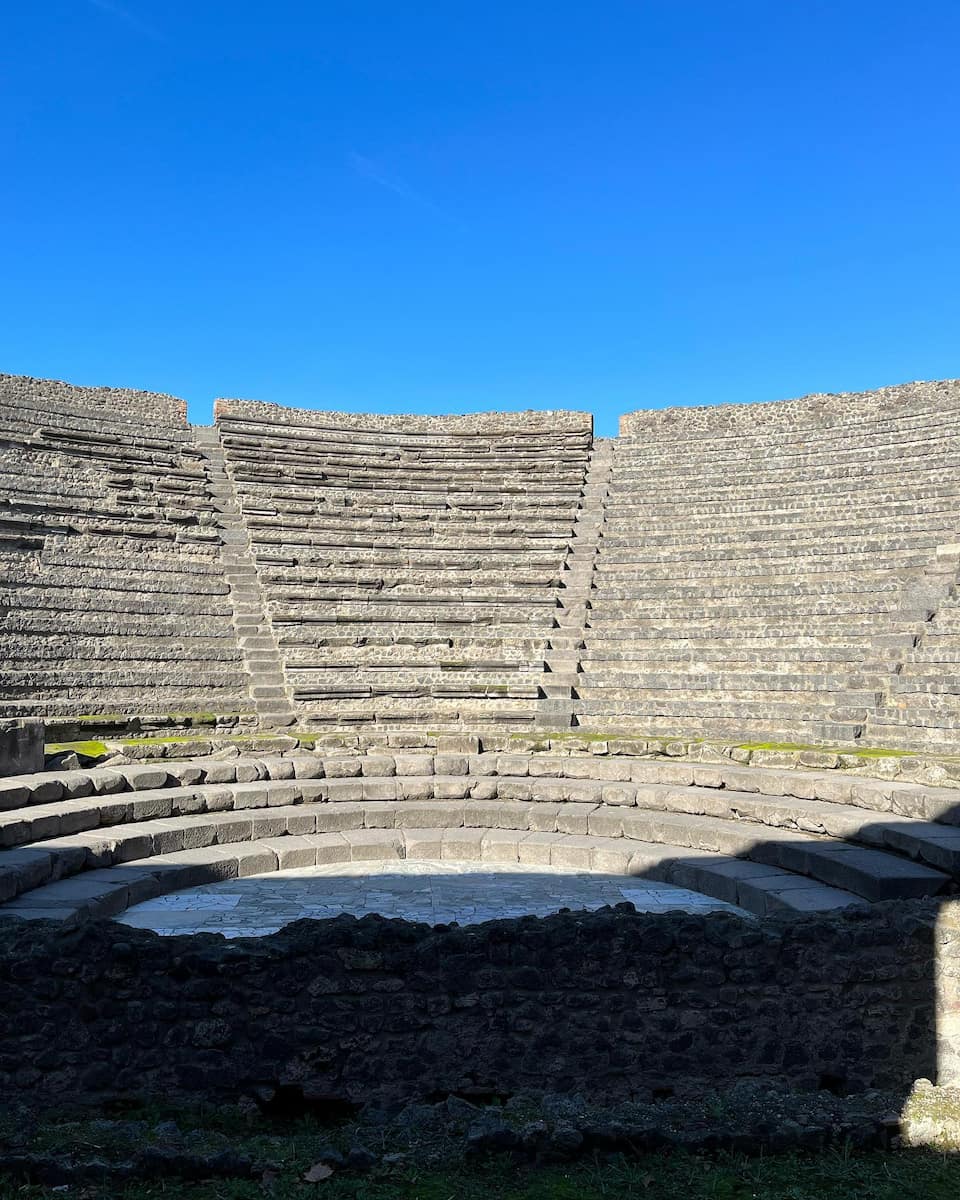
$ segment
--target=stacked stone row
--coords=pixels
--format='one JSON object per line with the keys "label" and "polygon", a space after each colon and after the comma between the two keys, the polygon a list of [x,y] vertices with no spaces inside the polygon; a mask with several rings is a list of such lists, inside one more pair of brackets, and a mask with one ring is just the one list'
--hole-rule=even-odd
{"label": "stacked stone row", "polygon": [[472,747],[359,754],[348,749],[153,761],[15,776],[0,781],[0,920],[48,919],[76,923],[90,917],[108,916],[164,892],[251,874],[344,862],[383,862],[405,858],[524,864],[640,876],[690,887],[760,915],[822,913],[873,902],[948,894],[960,872],[960,810],[956,789],[848,776],[835,771],[783,770],[620,757],[482,752],[474,738]]}
{"label": "stacked stone row", "polygon": [[558,598],[591,447],[590,418],[584,414],[486,415],[463,418],[380,418],[285,410],[269,405],[220,401],[218,427],[298,722],[312,727],[377,725],[434,729],[495,726],[520,728],[534,724],[544,691],[547,649],[561,606]]}
{"label": "stacked stone row", "polygon": [[949,747],[960,722],[954,664],[960,659],[956,599],[957,512],[960,495],[960,384],[909,385],[864,397],[822,397],[790,403],[629,415],[617,442],[583,651],[577,720],[590,728],[633,727],[650,733],[846,744],[862,739],[881,745]]}
{"label": "stacked stone row", "polygon": [[67,387],[61,384],[3,376],[0,380],[0,662],[0,715],[201,711],[235,712],[246,706],[247,683],[230,624],[230,604],[219,561],[220,539],[214,526],[204,471],[184,419],[182,402],[150,394]]}

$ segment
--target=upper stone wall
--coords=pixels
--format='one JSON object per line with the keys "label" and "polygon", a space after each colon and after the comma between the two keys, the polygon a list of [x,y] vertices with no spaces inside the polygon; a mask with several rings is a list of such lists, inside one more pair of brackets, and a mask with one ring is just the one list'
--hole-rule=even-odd
{"label": "upper stone wall", "polygon": [[538,433],[592,433],[593,419],[589,412],[560,411],[489,412],[461,415],[368,414],[298,409],[266,402],[226,399],[217,399],[215,407],[215,419],[230,418],[268,424],[375,433],[507,436],[514,434],[529,436]]}
{"label": "upper stone wall", "polygon": [[35,410],[43,416],[59,413],[70,414],[78,412],[86,416],[99,410],[110,416],[169,426],[186,426],[186,401],[169,395],[123,388],[77,386],[61,381],[0,373],[0,397],[4,402],[25,410]]}
{"label": "upper stone wall", "polygon": [[620,434],[624,437],[646,435],[658,438],[687,440],[708,437],[739,436],[780,429],[786,432],[796,429],[823,429],[925,413],[937,413],[945,407],[960,408],[960,379],[928,382],[913,382],[866,392],[809,395],[796,399],[759,403],[666,408],[659,410],[640,410],[621,415]]}

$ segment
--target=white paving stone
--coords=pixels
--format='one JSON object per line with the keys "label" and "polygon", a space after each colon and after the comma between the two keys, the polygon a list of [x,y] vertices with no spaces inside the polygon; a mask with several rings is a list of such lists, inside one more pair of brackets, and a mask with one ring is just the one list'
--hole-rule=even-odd
{"label": "white paving stone", "polygon": [[730,912],[749,917],[743,910],[701,894],[667,884],[623,876],[522,865],[419,860],[388,863],[357,862],[276,872],[189,889],[135,905],[117,918],[120,922],[166,935],[214,931],[226,937],[263,936],[299,919],[327,919],[346,912],[359,916],[371,913],[434,924],[476,924],[492,919],[530,915],[545,916],[563,909],[590,910],[630,900],[639,911]]}

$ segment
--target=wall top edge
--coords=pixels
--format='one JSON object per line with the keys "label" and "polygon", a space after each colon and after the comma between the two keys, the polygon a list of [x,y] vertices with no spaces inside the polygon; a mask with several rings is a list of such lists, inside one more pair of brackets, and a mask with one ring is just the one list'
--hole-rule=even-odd
{"label": "wall top edge", "polygon": [[734,435],[781,427],[786,431],[796,427],[821,428],[942,411],[944,405],[960,408],[960,378],[935,381],[915,381],[863,392],[813,393],[797,398],[769,401],[636,410],[622,415],[619,424],[620,436],[652,435],[666,438]]}
{"label": "wall top edge", "polygon": [[221,398],[215,402],[215,420],[230,418],[284,426],[297,425],[369,432],[450,433],[516,433],[549,432],[592,434],[594,416],[590,413],[567,410],[527,410],[516,412],[491,411],[476,413],[442,415],[361,413],[294,408],[269,402]]}
{"label": "wall top edge", "polygon": [[65,412],[85,416],[95,415],[99,412],[134,421],[185,427],[187,406],[184,400],[167,394],[126,388],[76,385],[63,381],[0,373],[0,401],[28,410],[34,410],[41,421],[45,412]]}

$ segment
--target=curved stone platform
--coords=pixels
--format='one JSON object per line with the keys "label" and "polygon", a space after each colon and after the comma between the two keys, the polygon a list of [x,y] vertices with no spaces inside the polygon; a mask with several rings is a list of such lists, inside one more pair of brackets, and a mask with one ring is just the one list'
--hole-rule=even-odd
{"label": "curved stone platform", "polygon": [[124,924],[164,934],[219,933],[226,937],[263,936],[301,919],[326,920],[346,913],[359,917],[369,914],[431,924],[475,925],[489,920],[528,916],[546,916],[563,911],[588,911],[629,902],[638,912],[706,913],[720,911],[747,916],[746,911],[677,886],[632,877],[573,871],[542,865],[532,868],[521,864],[409,858],[398,862],[380,863],[355,862],[288,870],[180,891],[136,904],[116,919]]}
{"label": "curved stone platform", "polygon": [[272,872],[339,864],[437,860],[606,873],[681,886],[755,914],[824,912],[881,901],[949,895],[960,875],[960,794],[957,790],[845,775],[837,771],[787,770],[571,754],[299,754],[168,760],[0,779],[0,919],[46,918],[75,923],[91,917],[114,916],[131,906],[182,889]]}

